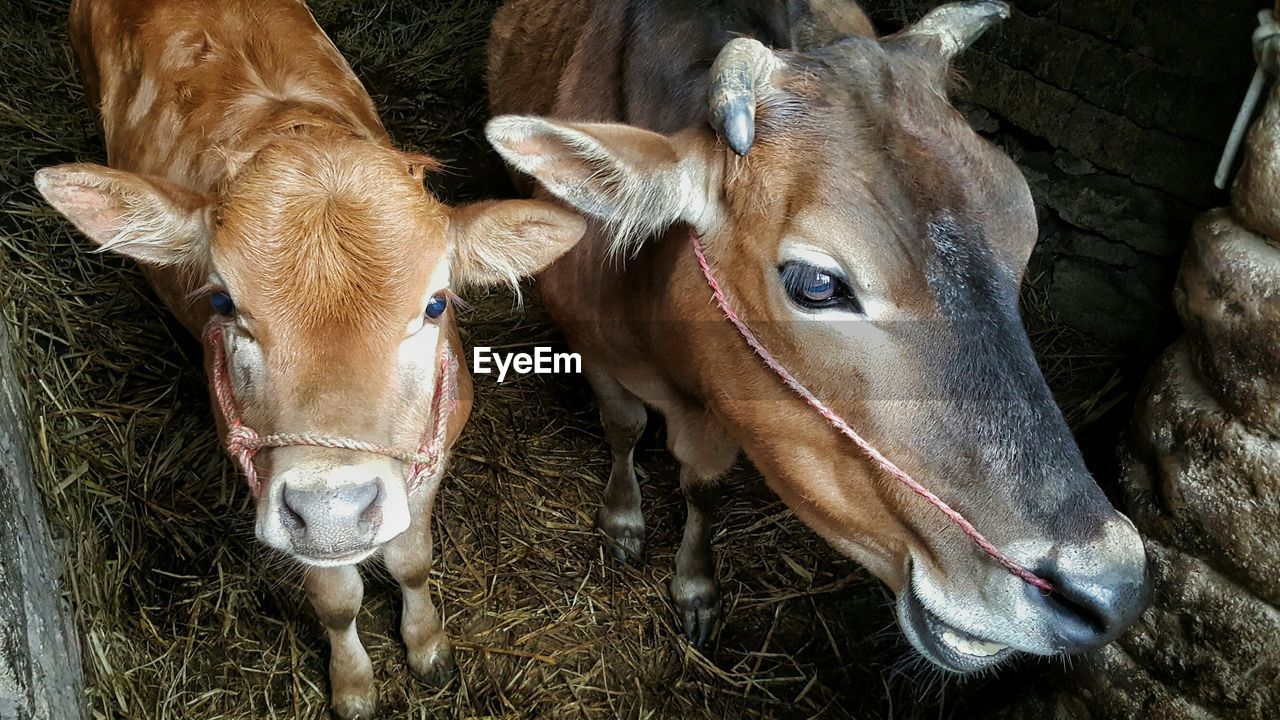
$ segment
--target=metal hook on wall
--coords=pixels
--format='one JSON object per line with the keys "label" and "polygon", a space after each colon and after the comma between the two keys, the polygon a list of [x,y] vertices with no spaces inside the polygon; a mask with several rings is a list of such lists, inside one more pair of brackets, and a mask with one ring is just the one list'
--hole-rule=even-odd
{"label": "metal hook on wall", "polygon": [[1214,185],[1220,189],[1226,189],[1231,170],[1260,97],[1270,75],[1280,75],[1280,25],[1275,16],[1280,13],[1280,1],[1276,12],[1264,9],[1258,13],[1259,27],[1253,32],[1252,41],[1254,55],[1258,65],[1234,123],[1215,174]]}

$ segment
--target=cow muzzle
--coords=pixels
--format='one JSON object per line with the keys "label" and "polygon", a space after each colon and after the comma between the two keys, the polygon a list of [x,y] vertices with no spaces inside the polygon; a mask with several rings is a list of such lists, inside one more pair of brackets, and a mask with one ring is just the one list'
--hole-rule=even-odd
{"label": "cow muzzle", "polygon": [[1117,638],[1136,621],[1150,603],[1151,590],[1144,546],[1132,524],[1117,512],[1098,536],[1088,542],[1052,544],[1032,542],[1010,543],[1010,549],[1020,557],[1040,559],[1029,564],[1037,575],[1053,583],[1051,592],[1019,582],[979,558],[972,564],[957,561],[944,573],[913,561],[908,581],[899,594],[895,608],[903,631],[916,650],[937,666],[959,674],[985,670],[1021,653],[1048,656],[1072,655],[1094,650]]}
{"label": "cow muzzle", "polygon": [[290,555],[304,564],[316,566],[333,566],[357,563],[369,557],[384,544],[406,530],[409,524],[408,496],[405,491],[404,470],[390,461],[377,459],[365,463],[324,468],[286,468],[275,475],[259,503],[256,528],[258,539],[267,545]]}

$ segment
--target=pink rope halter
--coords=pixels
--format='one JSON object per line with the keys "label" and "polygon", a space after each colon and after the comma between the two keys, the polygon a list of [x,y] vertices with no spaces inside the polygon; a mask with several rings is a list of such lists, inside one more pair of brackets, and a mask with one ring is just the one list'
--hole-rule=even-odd
{"label": "pink rope halter", "polygon": [[846,421],[824,403],[788,371],[759,340],[730,304],[724,291],[715,277],[703,251],[700,238],[696,232],[690,231],[690,242],[704,276],[720,309],[764,363],[778,375],[787,386],[890,475],[934,506],[956,525],[984,551],[1012,574],[1029,584],[1047,592],[1053,591],[1053,585],[1024,567],[989,541],[961,514],[932,492],[911,477],[851,428]]}
{"label": "pink rope halter", "polygon": [[226,450],[238,463],[254,496],[259,497],[261,490],[253,458],[261,449],[291,446],[306,446],[350,450],[390,457],[411,465],[407,487],[411,494],[424,479],[434,476],[441,468],[448,425],[447,418],[457,405],[457,362],[447,341],[443,342],[440,352],[436,387],[433,395],[431,424],[423,434],[417,450],[413,451],[347,438],[299,433],[280,433],[262,436],[244,423],[236,403],[229,373],[221,321],[216,316],[207,324],[206,337],[213,350],[210,372],[218,404],[227,424]]}

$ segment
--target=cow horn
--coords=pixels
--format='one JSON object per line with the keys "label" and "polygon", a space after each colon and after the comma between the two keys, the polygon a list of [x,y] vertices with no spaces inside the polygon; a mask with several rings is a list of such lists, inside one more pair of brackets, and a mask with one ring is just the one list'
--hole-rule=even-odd
{"label": "cow horn", "polygon": [[960,52],[976,41],[983,32],[996,23],[1010,17],[1010,7],[1006,2],[995,0],[977,0],[979,1],[950,3],[937,7],[917,22],[897,35],[895,39],[913,40],[918,39],[935,40],[939,44],[938,51],[943,62],[949,62]]}
{"label": "cow horn", "polygon": [[737,155],[746,156],[754,141],[757,100],[772,92],[772,74],[783,65],[774,53],[757,40],[749,38],[735,38],[727,43],[720,52],[711,70],[710,103],[713,125]]}

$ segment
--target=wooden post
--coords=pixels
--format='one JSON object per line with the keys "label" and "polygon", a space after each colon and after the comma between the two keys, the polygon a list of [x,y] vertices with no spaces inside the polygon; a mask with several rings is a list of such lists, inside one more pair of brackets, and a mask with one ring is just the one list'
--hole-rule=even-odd
{"label": "wooden post", "polygon": [[54,551],[29,463],[23,405],[10,356],[5,324],[0,319],[0,720],[71,720],[83,717],[84,687],[75,625],[59,591],[61,563]]}

